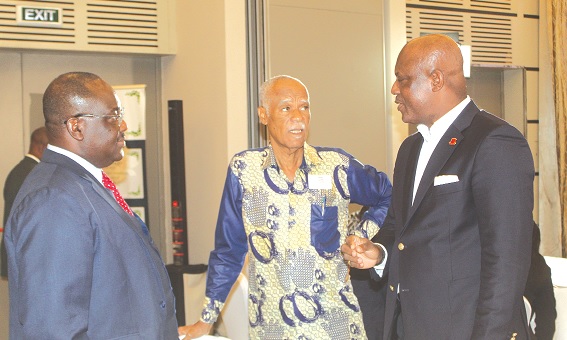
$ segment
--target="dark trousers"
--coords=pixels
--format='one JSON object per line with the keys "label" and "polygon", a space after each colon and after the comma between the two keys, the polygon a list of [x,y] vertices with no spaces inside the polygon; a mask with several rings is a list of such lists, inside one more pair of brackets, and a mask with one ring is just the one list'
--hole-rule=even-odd
{"label": "dark trousers", "polygon": [[398,296],[395,309],[390,331],[390,340],[403,340],[404,338],[403,324],[401,310],[401,303]]}
{"label": "dark trousers", "polygon": [[362,313],[364,326],[368,340],[382,340],[384,331],[384,313],[387,282],[384,280],[380,281],[376,281],[371,278],[367,270],[359,270],[351,267],[351,280],[354,292],[358,300]]}

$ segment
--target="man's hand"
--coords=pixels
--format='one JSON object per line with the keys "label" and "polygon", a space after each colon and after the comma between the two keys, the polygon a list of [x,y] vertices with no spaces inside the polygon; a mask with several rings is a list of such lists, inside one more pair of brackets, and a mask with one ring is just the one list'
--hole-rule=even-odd
{"label": "man's hand", "polygon": [[178,327],[178,333],[181,340],[181,336],[185,336],[183,340],[195,339],[200,337],[204,335],[208,335],[212,328],[213,324],[206,323],[202,321],[198,321],[192,325]]}
{"label": "man's hand", "polygon": [[381,262],[384,256],[382,249],[368,239],[359,237],[355,235],[347,236],[345,243],[341,246],[341,250],[344,259],[350,267],[362,269],[366,269],[371,268]]}

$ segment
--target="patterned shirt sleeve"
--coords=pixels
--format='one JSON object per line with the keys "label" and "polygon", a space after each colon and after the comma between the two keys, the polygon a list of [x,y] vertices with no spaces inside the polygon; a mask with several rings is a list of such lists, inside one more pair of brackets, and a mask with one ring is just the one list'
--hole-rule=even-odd
{"label": "patterned shirt sleeve", "polygon": [[361,237],[372,238],[378,231],[382,225],[387,213],[390,203],[392,186],[386,174],[378,171],[373,167],[368,165],[364,165],[354,158],[350,158],[347,175],[348,183],[348,187],[350,194],[351,202],[370,207],[363,215],[361,221],[357,226],[350,231],[350,233]]}
{"label": "patterned shirt sleeve", "polygon": [[220,207],[215,234],[215,248],[210,255],[207,277],[206,298],[201,316],[201,320],[207,323],[215,323],[227,297],[243,266],[246,254],[248,250],[247,239],[242,220],[242,190],[238,179],[232,171],[235,162],[231,162],[231,166],[228,170]]}

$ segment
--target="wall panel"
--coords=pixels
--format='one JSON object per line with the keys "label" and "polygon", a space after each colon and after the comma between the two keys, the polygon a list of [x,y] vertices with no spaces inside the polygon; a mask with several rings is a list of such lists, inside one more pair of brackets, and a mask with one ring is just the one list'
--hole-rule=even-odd
{"label": "wall panel", "polygon": [[287,74],[300,78],[309,88],[311,99],[311,130],[308,142],[314,145],[340,147],[353,154],[363,162],[370,164],[382,170],[386,170],[388,153],[384,107],[385,98],[383,21],[382,4],[376,1],[351,1],[347,4],[343,1],[316,1],[304,2],[289,0],[268,1],[266,25],[267,65],[268,76]]}

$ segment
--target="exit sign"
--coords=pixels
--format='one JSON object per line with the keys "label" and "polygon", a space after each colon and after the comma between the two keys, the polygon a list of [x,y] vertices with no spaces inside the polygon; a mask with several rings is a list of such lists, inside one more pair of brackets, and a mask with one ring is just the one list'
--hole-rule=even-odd
{"label": "exit sign", "polygon": [[17,6],[17,16],[16,20],[18,25],[27,26],[43,26],[41,27],[50,26],[54,26],[58,27],[62,26],[62,8],[56,8],[24,6],[19,5],[21,6]]}

